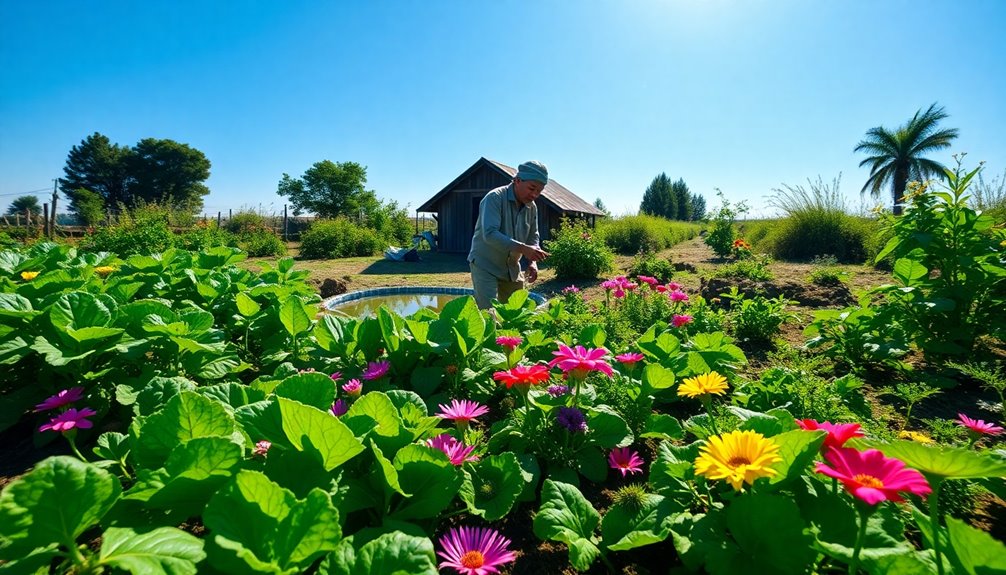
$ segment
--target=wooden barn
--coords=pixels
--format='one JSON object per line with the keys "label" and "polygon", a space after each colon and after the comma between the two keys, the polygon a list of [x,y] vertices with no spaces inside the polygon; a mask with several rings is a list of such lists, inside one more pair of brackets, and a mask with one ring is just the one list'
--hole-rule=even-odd
{"label": "wooden barn", "polygon": [[[417,213],[430,213],[437,222],[437,249],[444,252],[467,253],[470,249],[481,199],[491,190],[510,183],[517,173],[517,169],[483,157],[417,209]],[[598,217],[604,217],[604,213],[592,204],[583,200],[553,179],[549,179],[548,183],[537,200],[540,239],[544,241],[551,238],[551,230],[558,228],[562,217],[586,219],[592,228]]]}

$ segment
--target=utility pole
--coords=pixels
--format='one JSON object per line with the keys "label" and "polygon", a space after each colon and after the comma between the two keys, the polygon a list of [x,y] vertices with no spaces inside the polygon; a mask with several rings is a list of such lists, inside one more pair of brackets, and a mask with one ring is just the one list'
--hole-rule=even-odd
{"label": "utility pole", "polygon": [[56,217],[56,213],[58,197],[58,179],[53,179],[54,183],[54,186],[51,204],[51,215],[52,223],[51,230],[54,236],[55,234],[56,224],[57,220]]}

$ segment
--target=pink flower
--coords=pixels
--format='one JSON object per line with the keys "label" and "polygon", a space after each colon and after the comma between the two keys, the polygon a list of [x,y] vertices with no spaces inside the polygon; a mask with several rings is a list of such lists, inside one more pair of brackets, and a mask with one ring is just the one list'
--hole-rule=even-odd
{"label": "pink flower", "polygon": [[79,411],[73,407],[51,418],[50,422],[41,426],[39,429],[40,433],[49,430],[60,432],[65,432],[75,428],[84,429],[91,428],[94,424],[85,418],[96,415],[95,411],[89,408],[84,408]]}
{"label": "pink flower", "polygon": [[519,387],[529,387],[532,385],[547,382],[550,376],[548,366],[539,364],[529,366],[523,365],[516,365],[507,371],[494,372],[493,379],[498,382],[505,384],[508,389],[515,385]]}
{"label": "pink flower", "polygon": [[685,314],[675,314],[672,319],[672,323],[673,327],[678,328],[685,326],[693,321],[693,316]]}
{"label": "pink flower", "polygon": [[561,293],[565,295],[566,294],[572,294],[579,293],[580,289],[576,286],[574,284],[562,289]]}
{"label": "pink flower", "polygon": [[608,460],[610,468],[621,471],[623,478],[629,473],[635,474],[642,471],[641,466],[644,462],[637,452],[633,451],[626,447],[613,449],[610,453]]}
{"label": "pink flower", "polygon": [[439,404],[440,412],[435,416],[437,417],[454,421],[460,427],[467,427],[470,421],[489,412],[489,408],[473,401],[465,400],[460,400],[453,399],[450,406],[443,404]]}
{"label": "pink flower", "polygon": [[864,436],[859,423],[845,424],[838,423],[834,424],[826,421],[822,423],[811,419],[797,419],[796,422],[800,428],[808,431],[823,430],[828,433],[823,444],[821,450],[825,451],[829,448],[841,448],[850,439]]}
{"label": "pink flower", "polygon": [[263,440],[256,443],[252,453],[255,456],[265,457],[271,447],[271,442]]}
{"label": "pink flower", "polygon": [[643,360],[645,356],[640,353],[631,352],[615,356],[615,359],[619,362],[629,367],[633,367],[638,362]]}
{"label": "pink flower", "polygon": [[346,383],[341,386],[342,390],[346,393],[351,397],[357,397],[361,394],[362,390],[362,382],[357,379],[351,379]]}
{"label": "pink flower", "polygon": [[609,353],[606,348],[587,349],[580,345],[571,348],[562,343],[558,343],[558,351],[552,353],[556,357],[549,363],[550,367],[558,366],[569,376],[575,379],[583,379],[592,371],[600,371],[610,377],[614,375],[612,368],[604,359]]}
{"label": "pink flower", "polygon": [[496,338],[496,343],[502,347],[506,348],[508,351],[512,351],[518,347],[523,341],[521,337],[513,336],[501,336]]}
{"label": "pink flower", "polygon": [[620,287],[620,283],[615,280],[607,280],[601,283],[601,287],[607,290],[611,290]]}
{"label": "pink flower", "polygon": [[616,288],[613,292],[613,296],[618,299],[624,298],[626,294],[626,292],[620,287]]}
{"label": "pink flower", "polygon": [[330,411],[334,416],[339,417],[343,415],[348,412],[348,406],[347,402],[343,399],[339,399],[335,401],[330,409]]}
{"label": "pink flower", "polygon": [[958,413],[958,424],[968,429],[969,433],[973,433],[979,435],[990,435],[994,436],[1000,434],[1005,430],[1001,427],[981,420],[972,419],[962,413]]}
{"label": "pink flower", "polygon": [[676,302],[683,302],[688,301],[689,297],[683,291],[677,290],[673,290],[668,294],[671,301]]}
{"label": "pink flower", "polygon": [[637,276],[638,282],[644,283],[654,288],[659,282],[655,277],[653,277],[642,275]]}
{"label": "pink flower", "polygon": [[655,290],[659,293],[663,293],[667,291],[667,286],[663,285],[657,285],[656,287],[655,285]]}
{"label": "pink flower", "polygon": [[681,291],[682,289],[682,285],[676,282],[669,282],[666,286],[668,290],[672,291]]}
{"label": "pink flower", "polygon": [[386,375],[390,368],[390,363],[387,361],[378,361],[376,362],[369,362],[366,369],[363,372],[362,376],[363,380],[376,380]]}
{"label": "pink flower", "polygon": [[84,391],[83,387],[73,387],[68,389],[63,390],[52,396],[36,406],[34,412],[40,412],[55,409],[72,403],[81,399]]}
{"label": "pink flower", "polygon": [[508,549],[512,543],[494,530],[488,528],[462,527],[451,528],[438,542],[443,550],[436,553],[445,560],[438,565],[442,569],[449,567],[461,575],[490,575],[498,572],[497,566],[515,561],[516,555]]}
{"label": "pink flower", "polygon": [[839,480],[851,494],[870,505],[875,505],[885,500],[900,502],[904,500],[899,491],[921,496],[932,492],[928,482],[920,472],[906,467],[902,461],[885,457],[881,451],[874,449],[860,451],[850,448],[829,448],[824,455],[830,466],[822,462],[816,463],[816,471]]}
{"label": "pink flower", "polygon": [[478,456],[472,455],[475,447],[466,445],[449,434],[444,433],[426,441],[426,445],[444,452],[449,458],[453,465],[459,466],[468,461],[478,461]]}
{"label": "pink flower", "polygon": [[337,372],[332,373],[330,376],[333,381],[336,382],[340,381],[342,379],[343,375],[342,373],[337,371]]}
{"label": "pink flower", "polygon": [[626,289],[630,291],[635,290],[638,286],[638,284],[632,282],[628,282],[624,284],[625,289]]}

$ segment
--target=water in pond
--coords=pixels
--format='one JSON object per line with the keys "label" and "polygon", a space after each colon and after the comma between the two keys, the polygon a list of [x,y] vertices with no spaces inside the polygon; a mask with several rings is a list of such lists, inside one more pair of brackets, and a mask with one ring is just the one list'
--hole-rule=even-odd
{"label": "water in pond", "polygon": [[408,316],[418,311],[422,308],[428,308],[436,312],[440,312],[445,304],[460,296],[453,294],[398,294],[369,297],[347,302],[337,306],[332,310],[354,317],[361,317],[376,316],[377,309],[383,305],[400,316]]}

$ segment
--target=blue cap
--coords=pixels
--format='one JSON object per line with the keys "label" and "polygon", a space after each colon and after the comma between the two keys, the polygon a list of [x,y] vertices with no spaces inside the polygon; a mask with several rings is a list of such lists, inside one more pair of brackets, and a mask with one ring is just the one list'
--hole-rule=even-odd
{"label": "blue cap", "polygon": [[536,161],[528,161],[519,165],[516,177],[522,180],[527,181],[531,180],[540,182],[545,186],[548,182],[548,171],[546,167],[543,163]]}

